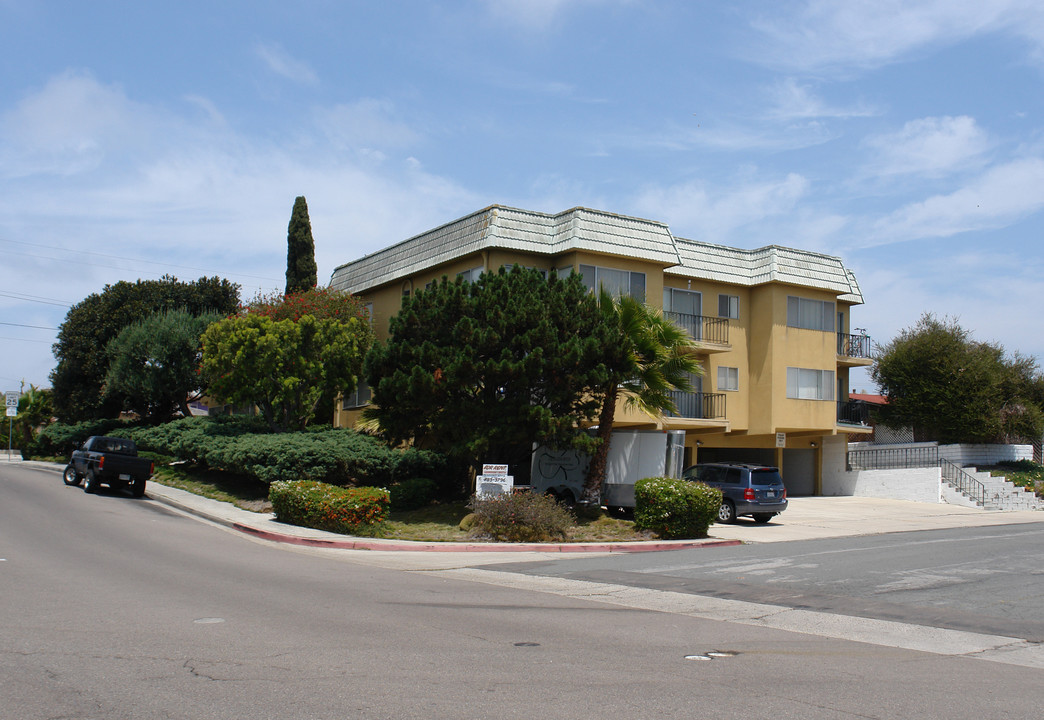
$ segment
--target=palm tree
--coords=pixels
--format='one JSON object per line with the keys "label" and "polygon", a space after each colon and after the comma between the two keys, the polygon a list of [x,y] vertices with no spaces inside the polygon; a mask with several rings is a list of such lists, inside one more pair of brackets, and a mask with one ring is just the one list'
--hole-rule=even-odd
{"label": "palm tree", "polygon": [[671,397],[671,391],[693,392],[691,378],[702,374],[702,369],[692,350],[698,344],[689,334],[664,317],[662,313],[630,296],[615,298],[603,288],[600,292],[599,303],[608,327],[606,366],[609,376],[601,389],[602,403],[598,426],[599,443],[591,460],[584,486],[582,504],[597,506],[605,477],[610,440],[618,398],[624,395],[626,407],[635,407],[655,417],[678,411]]}

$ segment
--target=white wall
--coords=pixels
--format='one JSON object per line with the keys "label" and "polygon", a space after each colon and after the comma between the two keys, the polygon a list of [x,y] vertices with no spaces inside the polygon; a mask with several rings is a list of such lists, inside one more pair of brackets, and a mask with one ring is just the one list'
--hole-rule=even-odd
{"label": "white wall", "polygon": [[826,436],[823,443],[822,492],[823,496],[851,496],[887,498],[936,503],[941,502],[941,471],[939,467],[907,469],[869,470],[846,471],[846,453],[848,445],[844,436]]}
{"label": "white wall", "polygon": [[1033,445],[960,444],[958,445],[939,445],[939,456],[961,466],[976,465],[994,465],[1003,461],[1016,461],[1024,459],[1033,460]]}

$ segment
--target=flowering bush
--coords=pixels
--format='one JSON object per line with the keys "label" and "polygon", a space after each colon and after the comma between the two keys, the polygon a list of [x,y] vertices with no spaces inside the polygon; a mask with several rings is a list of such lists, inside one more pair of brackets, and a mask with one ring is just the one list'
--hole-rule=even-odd
{"label": "flowering bush", "polygon": [[474,522],[471,533],[475,535],[487,535],[498,541],[517,542],[539,542],[565,538],[567,531],[574,523],[574,518],[568,509],[553,498],[539,493],[522,492],[496,495],[474,496],[469,506],[474,512]]}
{"label": "flowering bush", "polygon": [[260,295],[242,308],[245,313],[264,316],[276,320],[290,320],[297,322],[305,315],[310,315],[318,319],[331,319],[345,324],[353,317],[369,322],[368,314],[359,298],[349,293],[321,287],[317,287],[303,292],[286,295],[277,292],[269,295]]}
{"label": "flowering bush", "polygon": [[635,484],[635,504],[634,517],[636,529],[653,531],[662,538],[673,539],[706,538],[709,526],[716,519],[722,500],[721,491],[701,483],[663,477],[653,477],[640,480]]}
{"label": "flowering bush", "polygon": [[271,484],[268,495],[277,519],[286,523],[344,534],[374,534],[382,522],[386,521],[390,495],[386,490],[375,488],[344,488],[311,481],[279,481]]}

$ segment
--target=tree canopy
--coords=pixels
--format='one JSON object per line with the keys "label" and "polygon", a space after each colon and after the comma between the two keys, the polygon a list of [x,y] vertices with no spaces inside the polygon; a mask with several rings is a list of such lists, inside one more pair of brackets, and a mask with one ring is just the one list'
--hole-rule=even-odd
{"label": "tree canopy", "polygon": [[124,398],[116,394],[104,394],[103,389],[110,362],[105,347],[128,325],[155,312],[182,308],[194,316],[211,311],[227,315],[237,312],[239,304],[239,286],[223,279],[203,277],[193,282],[180,282],[173,276],[165,276],[159,280],[139,280],[133,283],[124,281],[105,286],[102,292],[93,294],[71,308],[60,328],[53,349],[57,364],[51,375],[55,413],[62,421],[71,422],[117,416],[123,407]]}
{"label": "tree canopy", "polygon": [[601,401],[598,425],[599,443],[591,460],[585,480],[583,503],[597,504],[605,477],[610,441],[618,398],[624,396],[626,405],[637,408],[655,417],[677,410],[670,393],[675,391],[692,392],[692,378],[703,373],[698,358],[692,351],[697,343],[689,334],[674,324],[661,313],[630,296],[614,297],[603,288],[599,293],[598,305],[608,332],[603,358],[607,370],[604,381],[597,389],[597,396]]}
{"label": "tree canopy", "polygon": [[940,319],[931,314],[924,314],[913,328],[907,328],[879,350],[871,375],[889,402],[878,410],[878,421],[892,428],[911,427],[916,440],[949,443],[972,442],[1003,442],[1039,438],[1044,428],[1044,379],[1035,360],[1019,355],[1007,356],[1001,346],[972,340],[969,333],[952,318]]}
{"label": "tree canopy", "polygon": [[201,337],[206,327],[222,318],[221,314],[211,312],[196,317],[182,309],[160,311],[127,326],[106,346],[110,360],[105,389],[106,394],[123,398],[124,408],[154,421],[167,421],[178,411],[185,417],[191,416],[189,403],[199,398],[203,389],[199,368],[201,356]]}
{"label": "tree canopy", "polygon": [[483,274],[476,283],[444,279],[404,300],[401,310],[391,321],[389,341],[374,346],[366,360],[366,376],[375,400],[365,414],[387,439],[433,447],[458,460],[512,462],[529,456],[533,443],[592,450],[592,440],[581,429],[595,417],[599,403],[593,392],[605,382],[605,370],[600,358],[605,342],[601,316],[594,298],[575,274],[563,279],[552,273],[546,280],[538,270],[516,268]]}
{"label": "tree canopy", "polygon": [[289,295],[309,290],[317,286],[317,267],[314,255],[314,244],[306,200],[302,195],[295,199],[290,221],[288,226],[286,283],[285,294]]}
{"label": "tree canopy", "polygon": [[244,314],[219,321],[208,328],[202,338],[202,374],[212,396],[224,402],[256,405],[267,423],[275,430],[302,429],[313,419],[316,408],[323,398],[354,390],[362,368],[363,359],[373,340],[373,332],[365,312],[352,295],[325,290],[315,290],[304,299],[312,298],[309,312],[300,314],[299,296],[261,299],[250,304]]}

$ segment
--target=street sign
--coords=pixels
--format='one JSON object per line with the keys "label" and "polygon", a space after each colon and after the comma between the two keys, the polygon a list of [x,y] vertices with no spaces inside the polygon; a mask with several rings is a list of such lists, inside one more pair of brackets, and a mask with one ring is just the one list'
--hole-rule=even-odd
{"label": "street sign", "polygon": [[6,409],[6,417],[17,417],[17,407],[12,407],[8,406]]}
{"label": "street sign", "polygon": [[6,403],[6,407],[9,408],[13,407],[17,408],[19,401],[20,393],[16,391],[7,391],[5,394]]}

